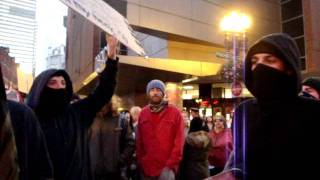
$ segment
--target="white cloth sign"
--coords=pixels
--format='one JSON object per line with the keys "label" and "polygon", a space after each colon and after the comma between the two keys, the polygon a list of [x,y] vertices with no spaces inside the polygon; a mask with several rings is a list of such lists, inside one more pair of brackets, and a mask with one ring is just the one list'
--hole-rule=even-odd
{"label": "white cloth sign", "polygon": [[138,41],[133,34],[132,28],[130,27],[128,22],[126,18],[125,18],[108,4],[101,0],[59,0],[70,8],[82,15],[96,25],[108,33],[114,36],[121,42],[125,45],[130,48],[138,54],[141,55],[145,55],[144,49],[143,49]]}

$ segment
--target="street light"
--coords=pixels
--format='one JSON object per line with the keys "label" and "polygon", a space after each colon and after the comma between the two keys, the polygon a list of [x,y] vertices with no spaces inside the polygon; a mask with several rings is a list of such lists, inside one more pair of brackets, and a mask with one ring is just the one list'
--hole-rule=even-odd
{"label": "street light", "polygon": [[[224,17],[221,22],[220,25],[221,30],[225,33],[225,39],[226,57],[229,62],[225,65],[221,71],[222,76],[228,81],[232,81],[233,84],[237,83],[241,80],[242,72],[241,73],[242,65],[242,61],[244,60],[247,47],[247,40],[246,33],[248,29],[249,29],[251,25],[251,21],[250,17],[243,13],[235,11],[233,11]],[[237,97],[238,95],[233,94]]]}
{"label": "street light", "polygon": [[220,26],[221,30],[225,32],[240,33],[245,33],[251,25],[251,21],[250,17],[245,14],[236,11],[232,11],[229,15],[225,16],[221,22]]}

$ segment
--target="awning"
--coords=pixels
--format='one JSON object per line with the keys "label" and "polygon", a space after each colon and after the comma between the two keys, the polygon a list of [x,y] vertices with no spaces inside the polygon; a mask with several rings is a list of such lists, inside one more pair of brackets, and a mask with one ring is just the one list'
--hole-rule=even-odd
{"label": "awning", "polygon": [[[173,72],[185,74],[196,76],[207,76],[216,75],[219,71],[225,62],[225,61],[221,60],[221,62],[206,62],[199,60],[183,60],[163,58],[148,58],[136,56],[129,56],[119,55],[119,62],[125,64],[136,66],[161,70]],[[93,72],[84,80],[83,84],[86,85],[91,81],[97,76],[97,72]]]}
{"label": "awning", "polygon": [[216,75],[224,63],[221,59],[221,63],[211,62],[206,62],[199,60],[180,60],[176,59],[160,58],[149,58],[133,56],[119,56],[120,62],[121,63],[137,66],[162,70],[192,75],[197,76],[205,76]]}

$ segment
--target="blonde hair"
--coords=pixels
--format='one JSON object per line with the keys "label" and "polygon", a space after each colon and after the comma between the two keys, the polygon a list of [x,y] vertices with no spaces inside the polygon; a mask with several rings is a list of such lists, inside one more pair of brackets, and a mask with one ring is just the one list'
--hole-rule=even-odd
{"label": "blonde hair", "polygon": [[227,124],[226,120],[224,116],[220,114],[216,114],[213,118],[213,122],[217,120],[222,120],[224,125],[224,128],[227,128],[228,127]]}

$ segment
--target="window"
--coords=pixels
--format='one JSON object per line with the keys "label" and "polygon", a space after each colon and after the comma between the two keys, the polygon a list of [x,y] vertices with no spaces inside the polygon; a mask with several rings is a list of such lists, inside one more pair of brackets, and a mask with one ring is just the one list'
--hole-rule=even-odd
{"label": "window", "polygon": [[289,1],[282,1],[282,6],[281,11],[282,17],[282,21],[287,20],[293,18],[302,14],[302,4],[301,0],[291,0]]}
{"label": "window", "polygon": [[301,70],[306,70],[306,61],[305,57],[301,57],[303,58],[300,58],[301,62]]}
{"label": "window", "polygon": [[32,11],[16,7],[10,6],[10,10],[9,10],[11,15],[14,15],[24,17],[26,18],[35,19],[35,11]]}
{"label": "window", "polygon": [[288,34],[293,37],[294,37],[300,51],[301,55],[300,59],[301,61],[301,70],[306,70],[305,48],[304,29],[303,15],[302,8],[302,0],[281,0],[281,10],[282,26],[282,30],[283,32]]}
{"label": "window", "polygon": [[296,38],[296,42],[300,51],[301,55],[301,56],[305,56],[305,46],[304,37],[302,37],[297,39]]}
{"label": "window", "polygon": [[283,23],[283,32],[287,33],[293,37],[302,36],[304,35],[303,18],[302,16],[298,18],[287,22]]}

